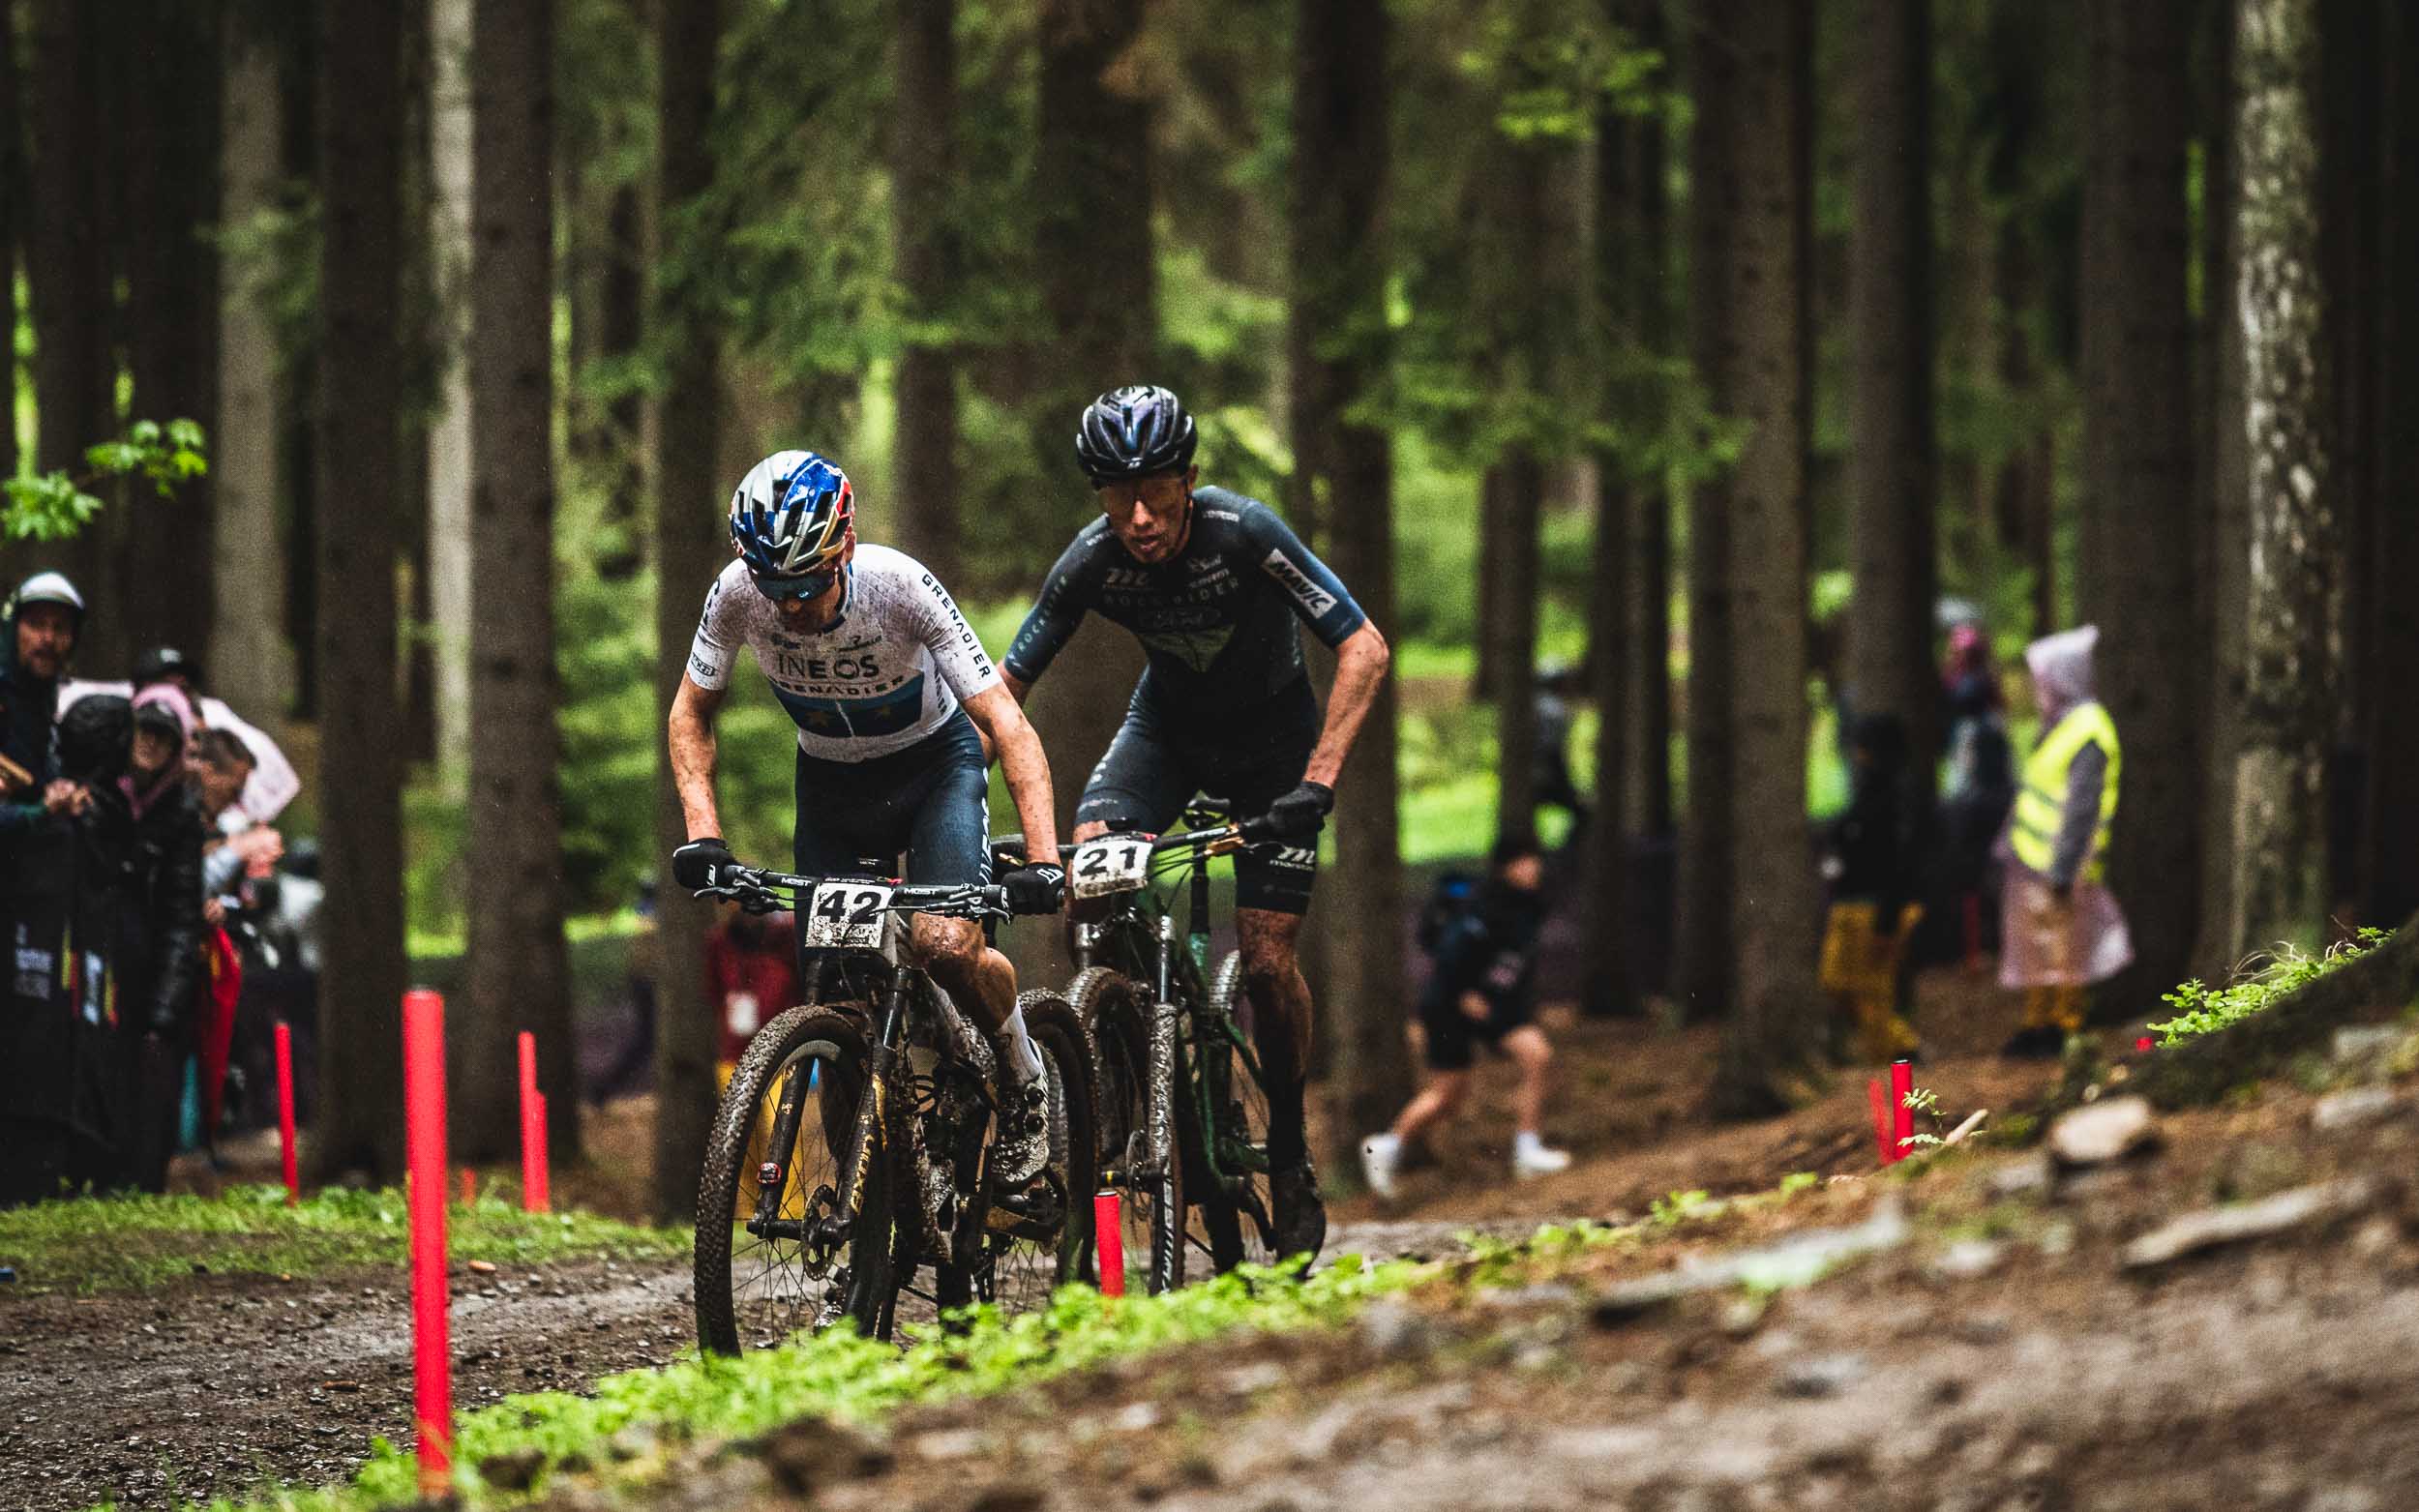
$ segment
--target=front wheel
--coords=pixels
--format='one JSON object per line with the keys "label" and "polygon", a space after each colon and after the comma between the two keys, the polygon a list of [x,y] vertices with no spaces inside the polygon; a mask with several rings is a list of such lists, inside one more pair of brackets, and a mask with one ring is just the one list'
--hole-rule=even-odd
{"label": "front wheel", "polygon": [[1216,1270],[1222,1274],[1241,1263],[1269,1264],[1283,1258],[1274,1253],[1272,1194],[1268,1156],[1269,1114],[1267,1096],[1245,1049],[1254,1041],[1251,1006],[1243,991],[1242,958],[1237,951],[1223,957],[1210,985],[1208,1030],[1194,1050],[1200,1060],[1196,1081],[1209,1104],[1211,1144],[1202,1158],[1210,1175],[1195,1194],[1199,1225]]}
{"label": "front wheel", "polygon": [[746,1343],[769,1349],[797,1331],[850,1319],[867,1338],[879,1334],[891,1294],[893,1130],[877,1122],[857,1162],[850,1160],[859,1103],[866,1087],[870,1052],[864,1019],[829,1006],[799,1006],[784,1012],[756,1034],[731,1079],[712,1125],[698,1199],[694,1256],[695,1306],[701,1348],[708,1353],[737,1354]]}
{"label": "front wheel", "polygon": [[[1153,1295],[1183,1285],[1187,1242],[1180,1113],[1175,1094],[1182,1080],[1172,1064],[1162,1085],[1151,1070],[1150,1039],[1154,1009],[1148,991],[1133,978],[1102,965],[1081,972],[1068,991],[1069,1004],[1093,1035],[1099,1065],[1098,1152],[1104,1181],[1120,1196],[1121,1249],[1127,1257],[1148,1258],[1143,1285]],[[1169,1158],[1157,1175],[1138,1176],[1132,1168],[1147,1153],[1154,1118],[1160,1122]]]}

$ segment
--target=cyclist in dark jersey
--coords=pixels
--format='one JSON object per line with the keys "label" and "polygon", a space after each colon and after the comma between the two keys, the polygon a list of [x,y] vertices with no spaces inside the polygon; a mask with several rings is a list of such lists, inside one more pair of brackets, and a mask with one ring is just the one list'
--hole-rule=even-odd
{"label": "cyclist in dark jersey", "polygon": [[[1134,632],[1148,657],[1122,726],[1090,779],[1077,812],[1077,842],[1110,830],[1166,831],[1196,790],[1219,794],[1245,818],[1267,813],[1294,842],[1237,858],[1237,922],[1254,1021],[1276,1031],[1256,1036],[1269,1097],[1269,1150],[1277,1252],[1316,1254],[1325,1236],[1325,1215],[1302,1130],[1302,1081],[1313,1024],[1310,997],[1297,962],[1297,939],[1316,874],[1316,836],[1332,805],[1335,780],[1376,695],[1390,657],[1385,640],[1338,580],[1266,504],[1217,488],[1197,488],[1195,425],[1172,393],[1140,385],[1103,394],[1083,415],[1076,457],[1096,489],[1103,515],[1083,529],[1054,567],[1001,666],[1006,685],[1021,700],[1090,611]],[[1308,679],[1296,621],[1307,624],[1338,657],[1332,692],[1324,718]]]}

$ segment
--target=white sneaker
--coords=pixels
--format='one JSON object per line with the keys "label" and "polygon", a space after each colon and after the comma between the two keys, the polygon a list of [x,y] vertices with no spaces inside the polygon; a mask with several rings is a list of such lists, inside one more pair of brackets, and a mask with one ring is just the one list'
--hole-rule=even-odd
{"label": "white sneaker", "polygon": [[1400,1165],[1401,1141],[1389,1133],[1378,1133],[1364,1139],[1360,1150],[1365,1182],[1372,1193],[1382,1200],[1390,1200],[1397,1194],[1396,1175]]}
{"label": "white sneaker", "polygon": [[1540,1144],[1515,1148],[1512,1160],[1512,1171],[1515,1178],[1523,1180],[1566,1171],[1572,1163],[1569,1151],[1548,1147]]}

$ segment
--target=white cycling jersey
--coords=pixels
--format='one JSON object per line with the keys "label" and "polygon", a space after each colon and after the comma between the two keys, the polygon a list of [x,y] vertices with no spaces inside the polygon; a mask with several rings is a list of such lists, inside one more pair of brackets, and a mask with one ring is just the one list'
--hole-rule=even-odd
{"label": "white cycling jersey", "polygon": [[833,624],[819,632],[792,634],[772,603],[756,589],[745,564],[734,559],[711,586],[689,657],[687,675],[702,689],[723,690],[739,648],[748,647],[798,728],[799,749],[812,757],[850,762],[869,760],[907,749],[944,726],[964,701],[1000,683],[1001,677],[944,586],[915,560],[890,548],[860,544],[847,571],[841,612]]}

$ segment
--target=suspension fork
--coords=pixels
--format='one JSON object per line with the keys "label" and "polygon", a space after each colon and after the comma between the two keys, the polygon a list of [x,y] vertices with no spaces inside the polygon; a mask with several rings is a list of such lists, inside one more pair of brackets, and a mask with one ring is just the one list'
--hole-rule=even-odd
{"label": "suspension fork", "polygon": [[1149,1175],[1155,1177],[1167,1171],[1170,1162],[1180,1158],[1177,1129],[1180,1095],[1178,1080],[1180,1011],[1174,1000],[1175,956],[1175,920],[1162,914],[1158,921],[1156,989],[1150,1024],[1148,1118],[1145,1160]]}
{"label": "suspension fork", "polygon": [[871,1162],[880,1153],[887,1119],[887,1105],[904,1031],[908,967],[898,967],[878,1004],[878,1034],[867,1060],[865,1083],[858,1097],[843,1172],[846,1188],[840,1195],[839,1211],[826,1221],[829,1240],[836,1244],[860,1212]]}

